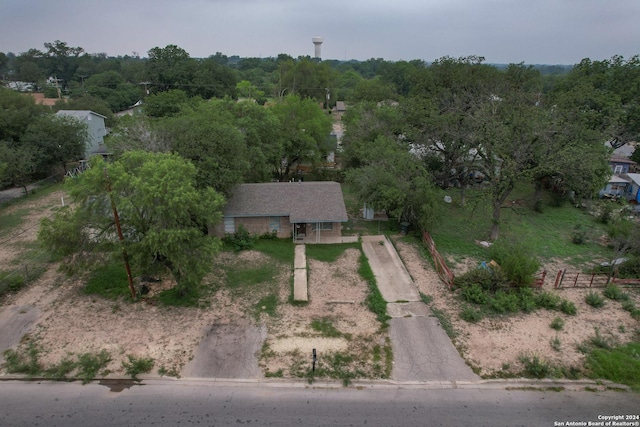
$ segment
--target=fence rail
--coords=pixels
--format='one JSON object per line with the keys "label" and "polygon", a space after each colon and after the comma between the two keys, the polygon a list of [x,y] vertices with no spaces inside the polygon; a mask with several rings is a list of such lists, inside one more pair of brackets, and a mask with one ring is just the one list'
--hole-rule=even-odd
{"label": "fence rail", "polygon": [[595,273],[569,272],[565,269],[558,271],[554,284],[554,289],[565,288],[581,288],[604,287],[611,283],[627,286],[640,286],[640,279],[624,279],[616,278],[615,274],[611,277],[607,274]]}
{"label": "fence rail", "polygon": [[423,230],[422,241],[427,247],[431,255],[435,265],[437,273],[442,281],[451,289],[454,284],[454,275],[446,264],[443,258],[437,250],[435,244],[435,243],[429,233]]}

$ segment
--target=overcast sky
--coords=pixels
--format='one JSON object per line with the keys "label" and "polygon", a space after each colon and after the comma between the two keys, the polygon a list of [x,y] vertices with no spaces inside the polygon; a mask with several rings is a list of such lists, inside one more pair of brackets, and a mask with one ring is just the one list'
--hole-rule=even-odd
{"label": "overcast sky", "polygon": [[322,59],[358,59],[381,58],[392,61],[419,59],[430,61],[446,55],[456,57],[471,55],[484,56],[489,63],[574,64],[587,57],[598,61],[619,54],[626,58],[640,53],[640,0],[306,0],[0,0],[0,51],[19,54],[31,48],[43,49],[43,43],[59,40],[84,48],[89,53],[106,53],[111,56],[138,54],[145,57],[149,49],[175,43],[194,57],[206,57],[217,52],[244,57],[267,57],[285,53],[295,57],[313,54],[312,36],[323,36]]}

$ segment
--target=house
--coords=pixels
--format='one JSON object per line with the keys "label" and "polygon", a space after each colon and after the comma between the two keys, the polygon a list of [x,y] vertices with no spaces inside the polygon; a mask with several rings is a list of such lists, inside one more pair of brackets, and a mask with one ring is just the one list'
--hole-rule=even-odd
{"label": "house", "polygon": [[627,185],[625,197],[628,201],[637,203],[635,204],[640,204],[640,173],[629,173],[622,176],[628,181],[628,187]]}
{"label": "house", "polygon": [[74,118],[87,125],[88,133],[89,137],[86,145],[85,156],[87,160],[90,156],[98,154],[105,150],[104,141],[104,137],[107,134],[105,124],[106,117],[102,115],[89,110],[61,110],[56,113],[57,116],[75,117]]}
{"label": "house", "polygon": [[599,197],[608,197],[608,198],[625,196],[629,183],[626,179],[620,176],[614,174],[610,178],[606,185],[599,193]]}
{"label": "house", "polygon": [[626,157],[622,156],[611,156],[609,163],[612,169],[612,172],[617,175],[629,173],[636,164],[635,162]]}
{"label": "house", "polygon": [[240,184],[234,190],[223,211],[223,221],[212,232],[219,236],[236,232],[241,225],[251,234],[258,235],[274,232],[280,238],[293,238],[294,241],[302,243],[334,243],[341,242],[342,226],[348,219],[340,184],[336,182],[300,182]]}

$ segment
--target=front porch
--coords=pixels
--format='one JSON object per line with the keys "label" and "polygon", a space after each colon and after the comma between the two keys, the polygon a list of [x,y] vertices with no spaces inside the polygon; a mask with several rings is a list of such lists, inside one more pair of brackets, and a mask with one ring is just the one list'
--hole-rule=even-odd
{"label": "front porch", "polygon": [[325,235],[321,234],[318,236],[314,235],[302,237],[299,236],[293,240],[295,244],[329,244],[350,243],[354,243],[358,241],[359,236],[355,235],[349,236],[341,236]]}

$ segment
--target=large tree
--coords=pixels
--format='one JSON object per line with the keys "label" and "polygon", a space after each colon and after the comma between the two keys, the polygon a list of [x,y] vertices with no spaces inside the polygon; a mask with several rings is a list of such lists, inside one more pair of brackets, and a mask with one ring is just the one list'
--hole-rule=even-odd
{"label": "large tree", "polygon": [[[99,157],[92,158],[91,168],[75,180],[69,182],[69,190],[74,200],[73,204],[57,212],[52,219],[44,219],[38,237],[49,249],[64,255],[76,254],[67,262],[78,262],[78,257],[93,257],[106,253],[118,254],[122,248],[133,263],[134,275],[146,275],[163,268],[170,272],[176,283],[175,291],[179,297],[186,297],[194,293],[211,266],[212,258],[219,247],[219,241],[208,235],[207,228],[220,220],[223,197],[210,188],[197,190],[195,182],[196,169],[190,162],[174,154],[141,152],[136,151],[126,153],[117,161],[107,164]],[[118,242],[111,205],[117,208],[125,241]]]}

